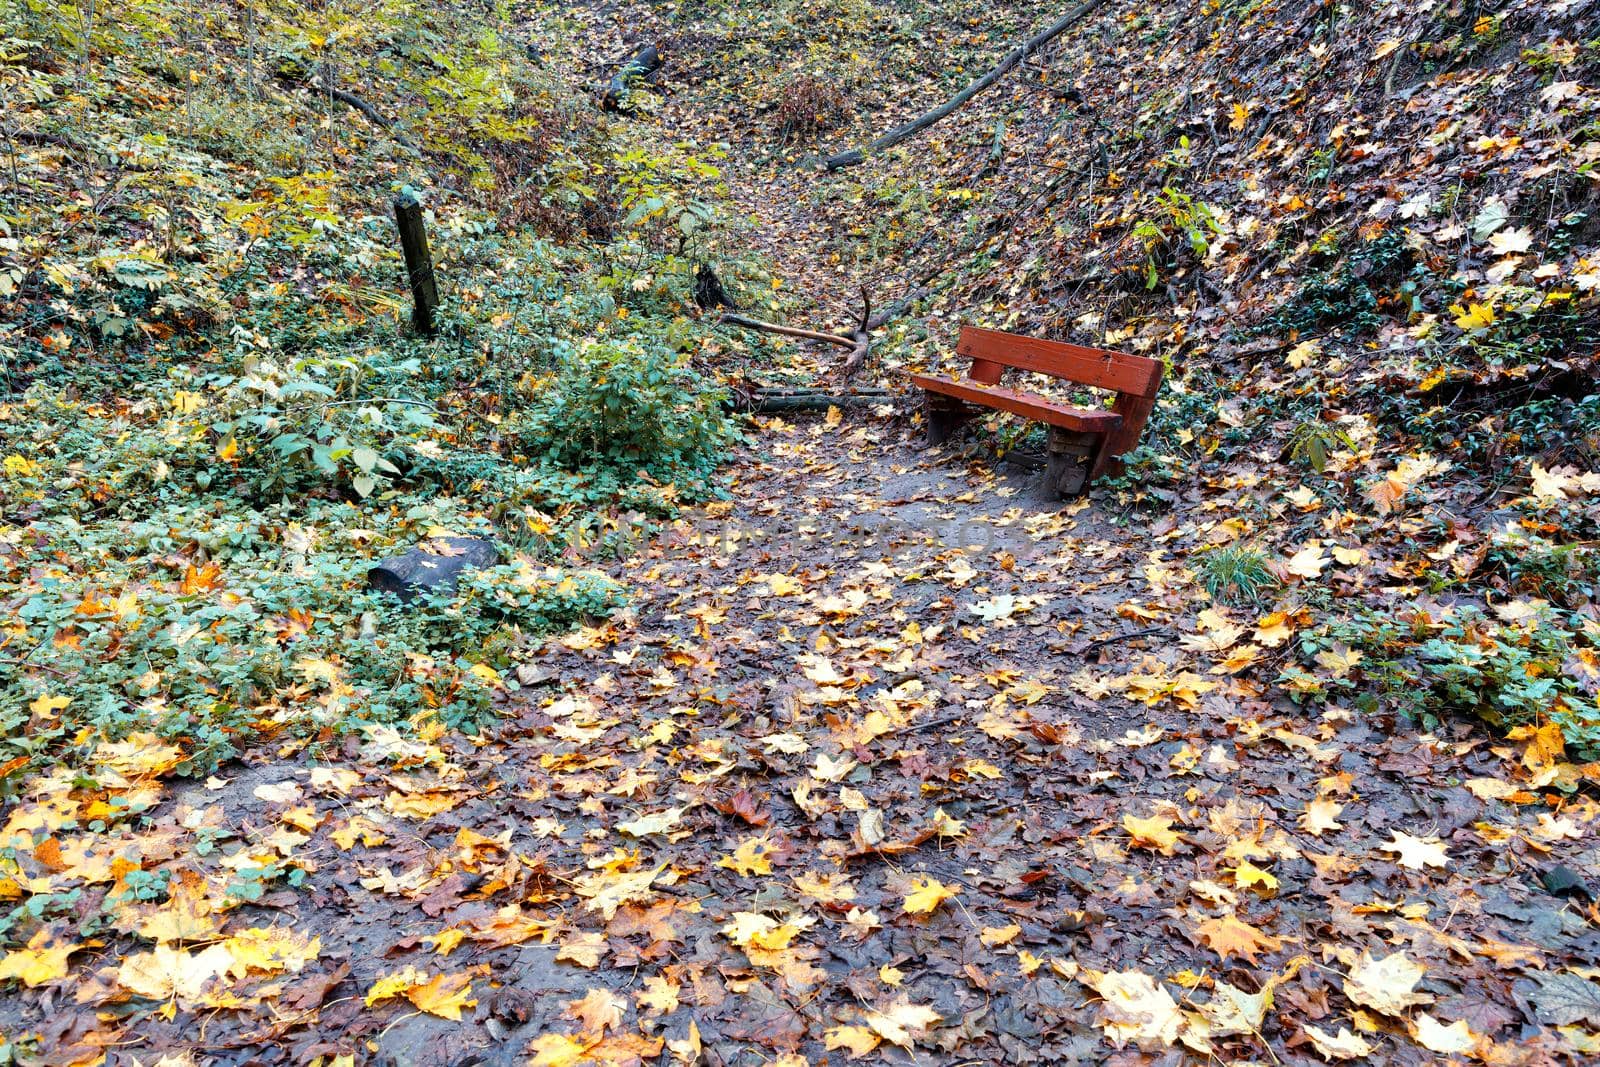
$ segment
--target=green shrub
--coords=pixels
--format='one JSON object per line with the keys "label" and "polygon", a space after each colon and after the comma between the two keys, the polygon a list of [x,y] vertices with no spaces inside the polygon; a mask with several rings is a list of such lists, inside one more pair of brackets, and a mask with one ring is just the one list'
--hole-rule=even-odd
{"label": "green shrub", "polygon": [[522,449],[572,471],[612,471],[626,484],[645,478],[658,481],[704,480],[736,432],[723,410],[723,391],[711,387],[676,354],[636,337],[622,340],[598,340],[568,355],[513,428]]}
{"label": "green shrub", "polygon": [[[1502,623],[1470,609],[1435,620],[1422,615],[1398,622],[1393,616],[1367,612],[1320,628],[1299,642],[1303,657],[1320,665],[1315,672],[1291,665],[1279,680],[1300,698],[1325,699],[1337,693],[1352,694],[1371,711],[1383,704],[1432,729],[1455,715],[1471,714],[1501,729],[1555,722],[1569,747],[1581,758],[1600,756],[1600,710],[1581,676],[1587,673],[1591,682],[1599,668],[1593,641],[1559,612],[1547,612],[1512,623]],[[1333,655],[1344,667],[1328,678],[1326,657]]]}
{"label": "green shrub", "polygon": [[[471,574],[454,593],[421,598],[409,605],[366,588],[366,572],[377,556],[398,551],[446,521],[470,529],[447,505],[388,519],[347,503],[327,502],[300,509],[283,504],[257,511],[235,504],[205,509],[167,508],[145,520],[88,527],[69,520],[35,523],[48,542],[20,544],[11,571],[40,577],[0,584],[12,621],[4,632],[8,647],[36,651],[0,661],[0,763],[17,755],[56,757],[80,735],[114,739],[145,730],[184,743],[190,769],[202,773],[261,735],[334,736],[365,724],[403,722],[436,716],[449,726],[470,727],[489,720],[498,678],[519,635],[545,633],[608,614],[622,603],[621,587],[600,575],[537,568],[523,560]],[[41,717],[33,702],[48,696],[70,696],[70,703]],[[73,571],[51,564],[55,552],[70,552],[81,566]]]}

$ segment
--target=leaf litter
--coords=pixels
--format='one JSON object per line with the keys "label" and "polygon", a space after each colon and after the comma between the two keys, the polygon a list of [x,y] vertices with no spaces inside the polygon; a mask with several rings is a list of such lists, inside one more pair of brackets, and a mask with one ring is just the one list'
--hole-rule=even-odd
{"label": "leaf litter", "polygon": [[[707,536],[707,516],[685,517],[628,564],[641,596],[622,617],[546,641],[532,660],[542,681],[506,698],[504,726],[477,737],[349,741],[342,758],[304,767],[261,752],[226,780],[170,782],[160,746],[98,751],[101,780],[61,775],[34,780],[3,831],[18,857],[8,891],[103,893],[163,878],[159,903],[128,905],[94,936],[48,926],[0,961],[25,991],[11,1009],[47,1034],[51,1062],[91,1062],[108,1043],[133,1039],[152,1053],[185,1049],[199,1012],[238,1049],[276,1047],[290,1062],[394,1046],[440,1026],[458,1033],[438,1051],[523,1049],[532,1063],[619,1063],[749,1049],[766,1058],[882,1057],[887,1049],[1032,1063],[1108,1049],[1427,1061],[1432,1054],[1521,1063],[1564,1054],[1553,1030],[1513,1039],[1505,1028],[1519,1017],[1570,1028],[1596,1025],[1593,915],[1541,893],[1529,872],[1558,857],[1582,865],[1597,806],[1529,789],[1560,754],[1434,734],[1389,734],[1334,706],[1312,714],[1207,664],[1225,652],[1159,636],[1090,648],[1128,606],[1153,605],[1175,631],[1212,606],[1169,567],[1151,568],[1142,537],[1087,510],[1030,504],[1010,476],[954,469],[885,440],[876,426],[798,426],[774,420],[764,427],[771,455],[741,461],[734,504],[716,518],[745,536]],[[1036,606],[1021,618],[974,616],[970,598],[1027,597]],[[953,544],[936,515],[955,511],[986,543]]]}

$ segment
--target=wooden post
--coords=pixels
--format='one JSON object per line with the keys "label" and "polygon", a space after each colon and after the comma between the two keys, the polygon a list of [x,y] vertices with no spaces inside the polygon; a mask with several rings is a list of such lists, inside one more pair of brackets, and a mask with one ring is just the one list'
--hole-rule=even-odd
{"label": "wooden post", "polygon": [[434,331],[433,314],[439,303],[437,286],[425,229],[423,209],[415,194],[408,189],[402,191],[395,199],[394,208],[410,287],[414,303],[413,324],[420,333],[431,336]]}
{"label": "wooden post", "polygon": [[927,435],[927,443],[931,448],[945,444],[961,427],[970,418],[971,412],[967,405],[958,399],[929,391],[925,397],[924,415]]}
{"label": "wooden post", "polygon": [[1065,498],[1078,496],[1087,488],[1097,457],[1097,450],[1105,448],[1102,435],[1090,433],[1076,433],[1051,425],[1048,429],[1047,443],[1048,459],[1045,490],[1047,494]]}

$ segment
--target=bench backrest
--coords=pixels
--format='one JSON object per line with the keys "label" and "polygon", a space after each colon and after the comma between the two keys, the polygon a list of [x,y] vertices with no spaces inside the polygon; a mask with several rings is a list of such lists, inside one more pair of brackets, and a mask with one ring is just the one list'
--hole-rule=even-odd
{"label": "bench backrest", "polygon": [[1038,373],[1127,396],[1148,399],[1155,397],[1161,381],[1163,367],[1162,362],[1145,357],[974,327],[963,326],[958,340],[957,353],[973,360],[970,377],[976,381],[996,386],[1004,369],[1011,368]]}

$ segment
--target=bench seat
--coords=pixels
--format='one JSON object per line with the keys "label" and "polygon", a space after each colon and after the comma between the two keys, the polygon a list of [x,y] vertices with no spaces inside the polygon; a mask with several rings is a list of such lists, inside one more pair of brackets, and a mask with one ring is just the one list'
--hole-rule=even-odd
{"label": "bench seat", "polygon": [[[980,408],[1004,411],[1047,425],[1045,487],[1060,496],[1074,496],[1085,490],[1092,477],[1121,470],[1121,456],[1135,447],[1152,412],[1164,370],[1162,361],[1118,352],[963,325],[957,342],[956,354],[971,360],[966,379],[914,373],[910,379],[924,390],[928,445],[941,446]],[[1111,410],[1073,407],[1034,392],[1001,387],[1000,382],[1007,369],[1028,372],[1116,394]]]}
{"label": "bench seat", "polygon": [[1086,409],[1070,406],[1033,392],[986,385],[935,375],[911,374],[912,381],[924,390],[935,392],[986,407],[1010,412],[1033,420],[1076,432],[1108,434],[1122,427],[1123,417],[1111,411]]}

